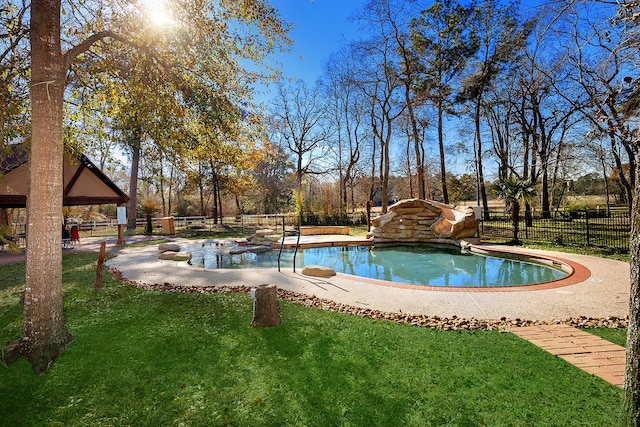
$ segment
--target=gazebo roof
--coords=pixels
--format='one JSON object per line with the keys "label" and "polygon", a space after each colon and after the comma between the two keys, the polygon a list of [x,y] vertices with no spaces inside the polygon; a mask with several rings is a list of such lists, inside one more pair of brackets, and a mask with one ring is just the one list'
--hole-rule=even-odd
{"label": "gazebo roof", "polygon": [[[63,168],[64,195],[63,200],[63,206],[105,204],[124,204],[129,200],[128,196],[93,163],[84,154],[74,159],[64,157]],[[29,164],[29,151],[20,144],[9,145],[6,152],[0,151],[0,208],[6,208],[25,207],[27,199]]]}

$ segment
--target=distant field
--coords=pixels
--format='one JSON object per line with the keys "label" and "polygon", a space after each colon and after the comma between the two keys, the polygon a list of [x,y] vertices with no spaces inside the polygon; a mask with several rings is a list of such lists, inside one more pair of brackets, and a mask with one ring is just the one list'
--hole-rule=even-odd
{"label": "distant field", "polygon": [[588,196],[573,196],[565,197],[565,205],[580,205],[585,204],[590,207],[596,208],[599,206],[606,207],[606,195],[590,195]]}
{"label": "distant field", "polygon": [[[575,196],[565,196],[562,201],[561,208],[566,208],[578,205],[585,205],[590,208],[596,209],[598,208],[606,208],[606,195]],[[504,201],[498,199],[493,200],[489,200],[488,203],[490,210],[495,210],[504,208]],[[476,206],[479,204],[474,199],[469,201],[459,201],[452,203],[461,206]],[[619,206],[618,204],[614,204],[613,198],[610,198],[610,206]],[[555,206],[551,209],[555,211]]]}

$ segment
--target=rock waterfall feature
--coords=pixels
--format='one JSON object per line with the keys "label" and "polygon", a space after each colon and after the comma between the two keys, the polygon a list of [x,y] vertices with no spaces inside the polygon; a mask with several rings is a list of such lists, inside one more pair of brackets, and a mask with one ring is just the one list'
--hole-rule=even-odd
{"label": "rock waterfall feature", "polygon": [[418,199],[407,199],[396,203],[390,207],[387,213],[376,218],[371,221],[372,227],[368,237],[373,237],[374,242],[433,243],[439,243],[452,244],[460,246],[460,241],[473,239],[477,236],[478,224],[472,207],[457,207],[437,202]]}

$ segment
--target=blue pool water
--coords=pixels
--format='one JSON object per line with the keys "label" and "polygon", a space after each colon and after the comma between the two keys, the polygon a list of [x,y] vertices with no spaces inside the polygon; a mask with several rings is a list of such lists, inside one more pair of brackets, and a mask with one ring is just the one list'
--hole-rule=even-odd
{"label": "blue pool water", "polygon": [[[522,259],[502,258],[473,254],[462,254],[459,249],[439,246],[415,245],[417,246],[387,246],[372,248],[364,246],[343,246],[299,249],[296,258],[296,266],[301,269],[304,265],[319,265],[333,268],[337,272],[363,277],[410,284],[449,287],[484,287],[519,286],[547,282],[563,278],[568,275],[563,271]],[[186,249],[192,253],[190,264],[207,268],[268,268],[277,267],[278,250],[261,253],[246,253],[229,255],[228,248],[206,244]],[[293,261],[293,250],[284,250],[281,259],[281,269],[291,269]]]}

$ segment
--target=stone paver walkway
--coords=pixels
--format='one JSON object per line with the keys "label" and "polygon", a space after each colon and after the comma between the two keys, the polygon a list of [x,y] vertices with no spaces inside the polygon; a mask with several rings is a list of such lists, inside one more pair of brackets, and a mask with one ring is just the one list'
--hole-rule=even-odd
{"label": "stone paver walkway", "polygon": [[572,364],[590,374],[597,376],[606,381],[619,387],[623,386],[625,363],[625,348],[615,344],[589,333],[567,325],[560,324],[556,325],[543,325],[511,328],[511,332],[550,353]]}

